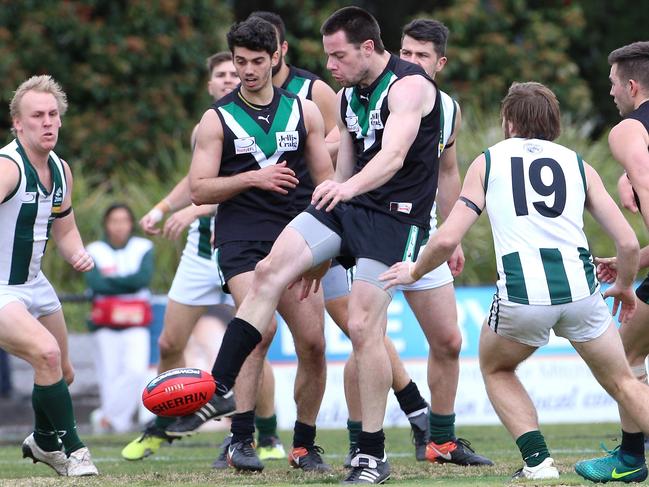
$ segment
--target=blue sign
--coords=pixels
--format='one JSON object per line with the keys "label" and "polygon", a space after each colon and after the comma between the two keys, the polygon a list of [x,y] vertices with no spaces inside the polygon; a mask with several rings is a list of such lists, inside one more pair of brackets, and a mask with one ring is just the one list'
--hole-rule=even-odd
{"label": "blue sign", "polygon": [[[495,286],[456,287],[458,323],[462,336],[461,358],[477,358],[480,332],[484,321],[488,314],[496,290]],[[387,335],[391,338],[402,359],[426,359],[428,355],[428,343],[415,317],[402,293],[397,292],[388,309]],[[351,343],[330,318],[326,316],[325,333],[327,344],[327,360],[344,361],[352,350]],[[293,362],[296,358],[291,334],[283,320],[278,317],[278,332],[269,350],[268,357],[270,361]],[[563,355],[575,353],[569,341],[551,334],[549,343],[537,351],[536,355]],[[607,299],[607,304],[612,307],[612,299]],[[445,302],[439,306],[449,306]]]}
{"label": "blue sign", "polygon": [[[496,290],[495,286],[470,286],[455,288],[458,319],[458,323],[462,336],[461,358],[477,358],[480,333],[484,320],[488,315],[492,300]],[[428,355],[428,343],[415,317],[402,293],[397,291],[388,309],[387,335],[391,338],[402,359],[410,359],[425,360]],[[329,316],[326,316],[325,331],[327,346],[326,356],[329,361],[345,361],[352,349],[351,343]],[[294,362],[296,358],[292,336],[284,321],[278,316],[278,332],[269,349],[268,358],[274,362]],[[159,358],[157,339],[161,330],[166,302],[166,296],[155,296],[153,300],[154,319],[151,328],[151,363],[156,364]],[[563,355],[575,353],[568,340],[551,335],[550,342],[535,353],[538,355]],[[612,299],[608,299],[607,304],[612,308]],[[439,306],[448,306],[453,304],[440,303]],[[602,290],[606,289],[607,285],[602,285]]]}

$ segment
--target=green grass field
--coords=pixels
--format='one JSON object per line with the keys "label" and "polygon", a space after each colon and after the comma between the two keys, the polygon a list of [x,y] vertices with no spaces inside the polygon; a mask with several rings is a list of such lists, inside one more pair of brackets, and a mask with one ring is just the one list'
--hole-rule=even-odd
{"label": "green grass field", "polygon": [[[347,433],[341,430],[323,430],[318,433],[318,442],[325,450],[325,460],[335,468],[331,475],[315,475],[292,470],[284,460],[267,462],[265,470],[259,474],[241,474],[234,471],[213,471],[210,466],[217,453],[216,447],[224,436],[222,432],[203,433],[162,448],[157,454],[142,461],[128,462],[121,459],[119,450],[134,436],[116,435],[84,437],[101,474],[98,478],[59,479],[52,470],[40,463],[33,466],[30,459],[21,459],[20,440],[3,438],[0,442],[0,485],[5,486],[174,486],[252,485],[275,486],[286,486],[298,484],[327,485],[339,483],[346,471],[341,466],[347,447]],[[458,428],[458,435],[469,439],[477,451],[491,458],[497,464],[492,467],[465,467],[432,464],[415,461],[408,429],[386,429],[387,444],[393,475],[388,485],[483,486],[522,485],[589,485],[573,472],[574,461],[601,455],[600,442],[604,441],[612,448],[620,426],[613,424],[584,424],[579,425],[549,425],[542,429],[562,477],[555,481],[527,482],[510,483],[510,475],[521,466],[521,459],[514,443],[501,426],[469,427]],[[281,436],[285,445],[290,444],[291,432],[282,432]]]}

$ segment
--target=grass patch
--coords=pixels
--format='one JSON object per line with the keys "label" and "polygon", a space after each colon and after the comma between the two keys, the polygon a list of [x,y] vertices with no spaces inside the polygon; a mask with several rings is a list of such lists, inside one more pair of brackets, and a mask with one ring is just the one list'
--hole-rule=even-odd
{"label": "grass patch", "polygon": [[[316,486],[338,484],[346,473],[341,465],[347,450],[347,432],[342,430],[323,430],[318,432],[318,442],[325,450],[325,459],[335,470],[329,475],[309,474],[291,469],[285,461],[266,462],[266,470],[257,474],[241,474],[233,470],[215,471],[210,465],[218,453],[217,447],[223,436],[223,432],[205,433],[164,446],[157,454],[143,461],[129,462],[120,459],[121,448],[134,436],[120,435],[97,436],[85,438],[101,473],[100,477],[75,479],[59,478],[47,467],[21,458],[20,439],[6,439],[0,443],[0,486],[7,486],[167,486],[173,487],[184,486],[244,485],[285,486],[304,484]],[[520,456],[511,438],[501,426],[458,427],[458,435],[469,439],[478,452],[491,458],[496,464],[492,467],[464,467],[416,462],[409,430],[400,428],[386,430],[387,445],[392,469],[391,485],[488,486],[517,485],[509,482],[511,474],[521,466]],[[601,455],[599,445],[604,439],[610,443],[620,430],[617,424],[583,424],[579,425],[551,425],[543,427],[543,432],[561,473],[561,478],[555,481],[527,482],[520,485],[590,485],[574,473],[573,466],[577,460]],[[280,432],[285,446],[290,444],[291,432]]]}

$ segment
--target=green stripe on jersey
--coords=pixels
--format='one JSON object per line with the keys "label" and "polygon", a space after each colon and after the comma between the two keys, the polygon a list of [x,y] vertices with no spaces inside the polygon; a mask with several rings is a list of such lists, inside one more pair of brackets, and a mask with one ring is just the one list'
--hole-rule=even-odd
{"label": "green stripe on jersey", "polygon": [[50,218],[48,221],[47,225],[46,234],[48,238],[47,239],[44,246],[43,253],[44,255],[47,248],[47,246],[49,242],[49,237],[51,230],[52,225],[54,222],[55,218]]}
{"label": "green stripe on jersey", "polygon": [[[286,87],[286,90],[292,93],[302,97],[307,97],[308,87],[311,80],[302,77],[294,76],[289,82]],[[302,94],[302,90],[307,90],[305,91]]]}
{"label": "green stripe on jersey", "polygon": [[502,256],[502,262],[505,275],[505,282],[509,301],[521,304],[529,304],[528,295],[522,268],[520,257],[518,252],[514,252]]}
{"label": "green stripe on jersey", "polygon": [[212,257],[212,249],[210,241],[211,239],[211,217],[207,216],[199,217],[198,230],[199,237],[198,240],[198,256],[209,259]]}
{"label": "green stripe on jersey", "polygon": [[577,154],[578,165],[583,184],[584,192],[587,192],[587,184],[583,160],[580,154]]}
{"label": "green stripe on jersey", "polygon": [[417,243],[417,239],[419,232],[419,226],[411,225],[409,232],[408,238],[404,249],[404,253],[402,259],[403,262],[414,262],[416,259],[416,252],[418,248]]}
{"label": "green stripe on jersey", "polygon": [[370,95],[369,101],[367,106],[361,103],[357,88],[353,88],[352,95],[349,102],[349,106],[357,117],[359,126],[361,127],[361,133],[363,137],[367,136],[369,129],[369,112],[372,110],[377,109],[377,103],[390,86],[394,73],[387,71]]}
{"label": "green stripe on jersey", "polygon": [[578,247],[579,257],[583,264],[585,274],[591,294],[594,293],[597,286],[597,282],[595,278],[595,267],[592,261],[592,257],[589,250],[585,248]]}
{"label": "green stripe on jersey", "polygon": [[21,205],[16,224],[12,252],[11,266],[8,284],[22,284],[27,281],[29,274],[29,269],[33,251],[33,243],[34,227],[38,211],[39,192],[38,191],[38,180],[36,172],[31,164],[24,164],[25,176],[26,180],[25,193],[30,193],[34,195],[34,200],[31,202],[26,202]]}
{"label": "green stripe on jersey", "polygon": [[488,149],[484,152],[486,164],[485,172],[484,187],[485,194],[487,191],[488,187],[488,183],[490,171],[491,163],[491,157],[490,152]]}
{"label": "green stripe on jersey", "polygon": [[545,274],[552,305],[560,304],[564,304],[572,301],[572,297],[570,287],[562,257],[560,250],[556,248],[541,248],[539,250]]}
{"label": "green stripe on jersey", "polygon": [[267,131],[241,107],[233,102],[227,104],[221,107],[232,115],[232,116],[249,136],[253,136],[257,145],[267,158],[273,155],[277,149],[277,144],[276,133],[286,131],[289,120],[293,109],[293,105],[297,100],[282,95],[275,113],[272,124]]}
{"label": "green stripe on jersey", "polygon": [[[52,211],[51,209],[52,215],[60,212],[64,197],[63,188],[64,174],[63,165],[60,171],[52,156],[48,157],[48,163],[52,179]],[[51,220],[47,230],[47,238],[49,239],[51,223]]]}

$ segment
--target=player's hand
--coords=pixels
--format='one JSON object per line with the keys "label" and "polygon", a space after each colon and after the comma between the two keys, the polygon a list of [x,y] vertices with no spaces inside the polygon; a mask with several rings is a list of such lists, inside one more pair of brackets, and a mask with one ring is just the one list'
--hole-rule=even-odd
{"label": "player's hand", "polygon": [[293,170],[287,167],[286,161],[277,164],[271,165],[256,171],[256,177],[257,177],[255,186],[263,190],[274,192],[286,195],[289,189],[293,189],[299,184],[299,180],[296,178]]}
{"label": "player's hand", "polygon": [[288,290],[300,284],[300,290],[298,294],[301,301],[307,298],[311,292],[312,288],[314,294],[318,292],[321,280],[330,268],[331,260],[327,260],[321,264],[310,269],[288,286]]}
{"label": "player's hand", "polygon": [[141,218],[139,222],[140,226],[145,233],[149,235],[156,235],[160,234],[161,230],[155,226],[163,219],[164,213],[158,208],[154,207],[145,215]]}
{"label": "player's hand", "polygon": [[176,240],[181,234],[196,218],[196,207],[191,205],[172,214],[166,221],[163,227],[162,234],[165,237],[171,240]]}
{"label": "player's hand", "polygon": [[447,262],[451,271],[453,277],[457,277],[463,270],[465,262],[464,252],[460,243],[456,248],[451,256]]}
{"label": "player's hand", "polygon": [[616,283],[603,293],[603,298],[613,297],[614,299],[612,311],[613,318],[617,315],[619,308],[619,323],[627,323],[633,316],[637,306],[635,293],[632,287],[619,287]]}
{"label": "player's hand", "polygon": [[325,208],[325,212],[330,212],[338,202],[343,201],[343,202],[348,201],[354,196],[354,194],[345,183],[341,183],[330,180],[326,180],[316,187],[313,193],[311,202],[318,210]]}
{"label": "player's hand", "polygon": [[618,180],[617,186],[621,204],[625,208],[634,213],[638,213],[638,208],[636,203],[634,194],[633,189],[631,183],[626,174],[622,174]]}
{"label": "player's hand", "polygon": [[69,262],[76,271],[81,272],[86,272],[92,270],[94,267],[94,262],[91,256],[86,252],[85,248],[81,248],[70,257]]}
{"label": "player's hand", "polygon": [[379,280],[385,282],[384,289],[387,290],[392,287],[399,285],[404,285],[411,284],[416,281],[411,272],[411,267],[414,267],[415,264],[411,262],[399,262],[390,267],[390,268],[379,276]]}
{"label": "player's hand", "polygon": [[617,277],[617,268],[616,257],[602,258],[596,257],[594,260],[597,266],[597,277],[599,281],[607,283],[613,283]]}

